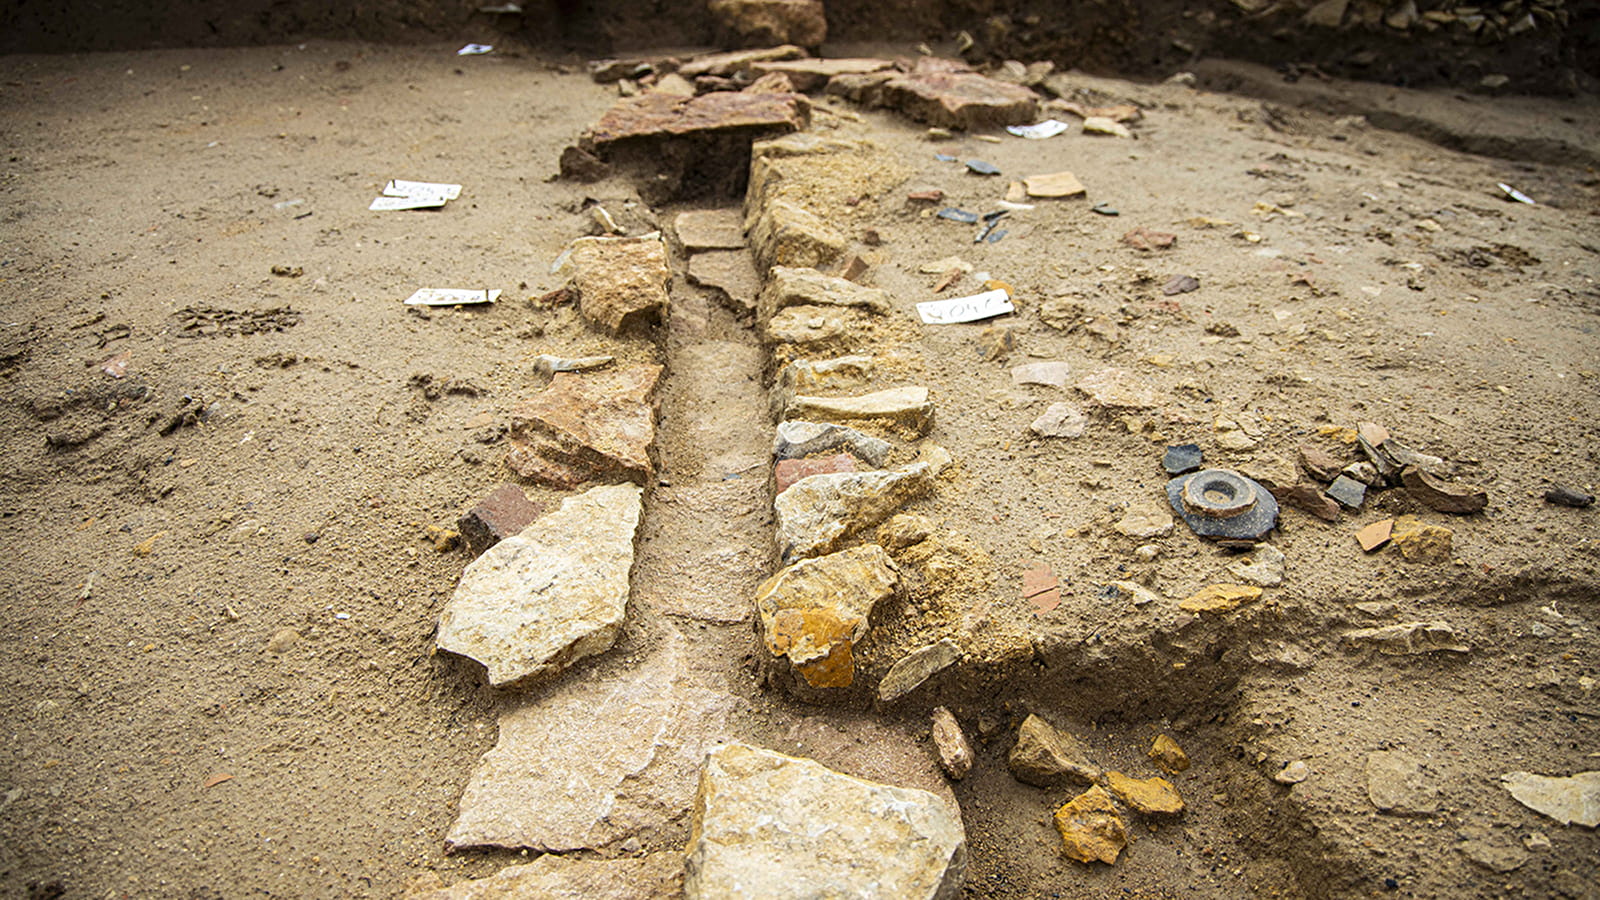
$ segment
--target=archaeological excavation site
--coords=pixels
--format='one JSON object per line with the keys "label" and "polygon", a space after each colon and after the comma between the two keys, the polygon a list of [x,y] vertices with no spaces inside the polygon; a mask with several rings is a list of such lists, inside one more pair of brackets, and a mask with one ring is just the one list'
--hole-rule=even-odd
{"label": "archaeological excavation site", "polygon": [[1574,0],[904,0],[359,0],[13,0],[0,6],[0,428],[9,472],[0,485],[8,635],[0,654],[0,897],[39,900],[297,898],[699,900],[1146,898],[1600,898],[1600,6]]}

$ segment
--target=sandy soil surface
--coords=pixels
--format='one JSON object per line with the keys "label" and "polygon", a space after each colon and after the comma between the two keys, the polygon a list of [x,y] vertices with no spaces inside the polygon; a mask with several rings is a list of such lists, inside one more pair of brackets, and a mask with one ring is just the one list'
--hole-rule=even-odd
{"label": "sandy soil surface", "polygon": [[[1019,638],[1022,657],[977,653],[961,682],[890,715],[805,707],[760,689],[748,665],[749,625],[682,621],[744,707],[740,735],[790,751],[847,757],[871,724],[925,736],[927,706],[947,702],[978,739],[978,770],[956,788],[973,846],[969,896],[1361,896],[1390,889],[1412,896],[1594,896],[1600,847],[1594,831],[1538,818],[1498,787],[1504,771],[1570,774],[1596,762],[1596,512],[1546,505],[1546,487],[1600,482],[1597,181],[1591,170],[1463,155],[1359,121],[1183,87],[1078,79],[1084,98],[1145,106],[1138,138],[928,142],[921,126],[829,100],[817,128],[881,141],[915,173],[901,188],[838,211],[856,241],[874,227],[883,245],[861,249],[906,322],[937,280],[919,266],[955,254],[1016,288],[1015,348],[1004,361],[983,358],[980,325],[913,329],[895,373],[934,391],[937,440],[957,457],[959,475],[918,508],[974,540],[995,562],[974,649]],[[679,207],[648,209],[624,182],[553,182],[558,152],[614,100],[615,90],[531,54],[460,59],[448,48],[315,43],[301,47],[0,58],[4,145],[0,432],[11,466],[0,501],[8,567],[0,794],[0,887],[13,896],[392,896],[418,872],[484,876],[517,853],[444,854],[442,840],[471,767],[494,740],[496,699],[474,665],[432,651],[432,627],[467,557],[435,548],[432,538],[499,482],[506,409],[542,384],[528,362],[543,352],[666,363],[661,474],[647,504],[634,599],[658,597],[714,524],[745,575],[683,591],[748,591],[773,568],[766,493],[736,488],[712,504],[683,487],[748,479],[769,439],[762,355],[749,320],[677,277],[672,320],[660,332],[605,339],[568,310],[528,302],[559,285],[549,263],[591,224],[582,202],[596,198],[634,231],[668,225]],[[1159,494],[1164,445],[1196,441],[1214,463],[1283,473],[1304,443],[1357,459],[1338,432],[1374,420],[1490,492],[1485,514],[1443,517],[1391,490],[1332,525],[1288,509],[1274,543],[1287,555],[1287,581],[1228,627],[1186,631],[1174,603],[1223,575],[1230,558],[1185,532],[1139,541],[1114,530],[1128,505]],[[1047,814],[1067,798],[1016,783],[1004,769],[1012,724],[1030,709],[1074,729],[1107,765],[1137,771],[1156,732],[1176,734],[1197,764],[1176,780],[1191,805],[1182,824],[1145,827],[1118,867],[1089,869],[1060,857]],[[1077,377],[1111,365],[1132,371],[1162,398],[1153,411],[1094,410],[1082,439],[1035,441],[1026,428],[1051,400],[1083,397],[1011,384],[1009,366],[1037,359],[1066,360]],[[1089,186],[1089,201],[1038,201],[993,245],[903,199],[907,190],[937,186],[952,204],[987,212],[1012,177],[1067,169]],[[1365,796],[1364,759],[1389,748],[1421,756],[1441,811],[1423,819],[1378,815]],[[1358,550],[1356,527],[1407,512],[1453,529],[1452,561],[1431,565]],[[1345,629],[1445,619],[1471,652],[1387,658],[1346,648]],[[463,183],[463,196],[438,212],[370,213],[366,206],[390,177]],[[495,307],[418,313],[399,302],[417,287],[504,288]],[[1063,578],[1062,606],[1038,616],[1020,596],[1020,571],[1043,561]],[[874,677],[933,625],[887,625],[862,660]],[[1154,611],[1112,608],[1097,586],[1135,579],[1174,601]],[[1478,840],[1530,850],[1515,871],[1492,873],[1457,850]],[[1136,226],[1179,235],[1172,250],[1141,253],[1119,239]],[[1051,302],[1079,305],[1079,327],[1053,328],[1039,314]],[[970,175],[934,152],[995,163],[1000,179]],[[1224,450],[1216,420],[1238,422],[1254,446]],[[1315,774],[1291,790],[1269,777],[1295,759]],[[649,600],[629,640],[642,639],[665,613]],[[1163,295],[1174,275],[1193,275],[1199,291]],[[1540,203],[1508,203],[1494,184],[1508,182]]]}

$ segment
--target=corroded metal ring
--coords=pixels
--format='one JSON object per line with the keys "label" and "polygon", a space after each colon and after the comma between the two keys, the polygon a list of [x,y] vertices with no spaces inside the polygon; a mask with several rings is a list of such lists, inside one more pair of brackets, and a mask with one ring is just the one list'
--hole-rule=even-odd
{"label": "corroded metal ring", "polygon": [[1219,469],[1211,469],[1197,473],[1183,485],[1182,500],[1186,509],[1193,514],[1218,519],[1232,518],[1249,512],[1256,506],[1258,492],[1252,483],[1230,471]]}

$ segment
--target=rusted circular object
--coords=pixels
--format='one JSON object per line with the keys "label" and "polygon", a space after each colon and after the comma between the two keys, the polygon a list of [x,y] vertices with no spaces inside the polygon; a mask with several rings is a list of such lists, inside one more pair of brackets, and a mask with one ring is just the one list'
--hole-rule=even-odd
{"label": "rusted circular object", "polygon": [[1211,469],[1198,472],[1183,485],[1182,498],[1185,508],[1193,514],[1218,519],[1232,518],[1250,512],[1257,503],[1257,491],[1253,484],[1240,476],[1226,470]]}

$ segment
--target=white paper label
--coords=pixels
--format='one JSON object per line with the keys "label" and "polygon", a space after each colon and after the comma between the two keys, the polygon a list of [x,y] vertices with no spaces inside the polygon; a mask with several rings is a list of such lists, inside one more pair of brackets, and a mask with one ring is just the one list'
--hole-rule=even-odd
{"label": "white paper label", "polygon": [[435,183],[400,180],[389,180],[382,193],[388,197],[404,197],[420,199],[436,197],[443,200],[453,200],[459,197],[462,187],[458,184]]}
{"label": "white paper label", "polygon": [[382,196],[374,199],[369,206],[370,211],[387,211],[443,207],[447,201],[441,198],[433,197],[426,197],[418,198]]}
{"label": "white paper label", "polygon": [[442,306],[493,303],[500,295],[502,290],[444,289],[420,289],[403,302],[408,305]]}
{"label": "white paper label", "polygon": [[1016,136],[1031,139],[1044,139],[1058,135],[1070,128],[1067,123],[1052,118],[1036,124],[1027,126],[1008,126],[1007,131]]}
{"label": "white paper label", "polygon": [[953,324],[977,321],[1014,312],[1014,307],[1005,289],[996,289],[971,296],[917,303],[917,309],[921,320],[926,324]]}

